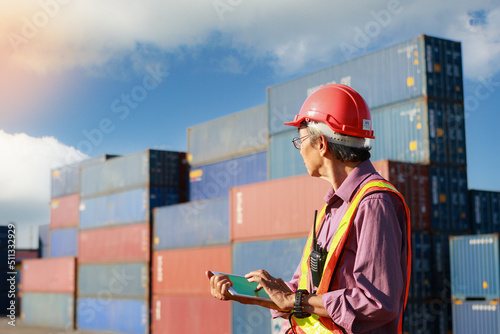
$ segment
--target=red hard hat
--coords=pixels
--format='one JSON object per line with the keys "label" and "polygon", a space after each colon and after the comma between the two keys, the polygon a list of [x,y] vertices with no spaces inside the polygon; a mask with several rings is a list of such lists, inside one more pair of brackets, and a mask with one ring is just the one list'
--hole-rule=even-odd
{"label": "red hard hat", "polygon": [[349,86],[338,84],[329,84],[321,87],[309,96],[303,104],[299,114],[295,116],[294,122],[283,123],[290,126],[299,127],[302,122],[315,121],[326,123],[334,132],[357,137],[369,138],[374,139],[372,127],[370,110],[361,95]]}

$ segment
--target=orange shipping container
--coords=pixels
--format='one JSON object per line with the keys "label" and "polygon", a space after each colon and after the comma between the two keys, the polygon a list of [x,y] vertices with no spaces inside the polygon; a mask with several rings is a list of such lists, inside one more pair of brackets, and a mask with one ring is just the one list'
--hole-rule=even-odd
{"label": "orange shipping container", "polygon": [[162,250],[153,252],[152,269],[152,292],[154,295],[183,296],[203,296],[207,297],[211,296],[208,279],[205,274],[205,271],[210,270],[229,273],[231,270],[231,250],[230,246],[225,246],[221,247],[211,247],[188,249]]}
{"label": "orange shipping container", "polygon": [[79,240],[78,263],[104,263],[149,261],[150,252],[149,243],[150,237],[149,224],[133,225],[80,231],[79,236]]}
{"label": "orange shipping container", "polygon": [[227,334],[231,333],[231,303],[218,300],[212,297],[161,296],[154,296],[152,301],[151,324],[151,330],[152,334],[174,333],[193,333],[216,334]]}
{"label": "orange shipping container", "polygon": [[314,219],[314,210],[321,210],[325,203],[324,196],[331,186],[327,181],[307,175],[302,175],[237,187],[230,189],[230,213],[231,241],[248,241],[284,238],[305,237],[311,231]]}
{"label": "orange shipping container", "polygon": [[61,258],[30,259],[22,261],[21,288],[24,292],[39,292],[62,293],[75,293],[75,274],[76,266],[74,257],[63,257]]}
{"label": "orange shipping container", "polygon": [[50,229],[55,229],[69,227],[74,227],[79,225],[79,208],[80,198],[79,193],[74,194],[52,199],[51,202]]}

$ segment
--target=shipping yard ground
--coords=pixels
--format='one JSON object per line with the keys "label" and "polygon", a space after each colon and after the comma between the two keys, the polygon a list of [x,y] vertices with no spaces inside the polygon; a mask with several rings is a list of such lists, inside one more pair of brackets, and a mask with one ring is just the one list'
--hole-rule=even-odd
{"label": "shipping yard ground", "polygon": [[60,329],[53,329],[38,327],[34,327],[26,325],[23,325],[21,320],[17,318],[15,322],[15,327],[8,324],[9,319],[3,314],[0,319],[0,334],[69,334],[67,333],[76,334],[81,334],[112,333],[110,332],[103,332],[85,331],[73,330],[67,331]]}

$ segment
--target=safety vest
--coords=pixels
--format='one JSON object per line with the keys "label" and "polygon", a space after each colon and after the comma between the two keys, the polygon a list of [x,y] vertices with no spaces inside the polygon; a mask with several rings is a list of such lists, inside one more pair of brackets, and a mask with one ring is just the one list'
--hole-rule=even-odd
{"label": "safety vest", "polygon": [[[403,202],[406,213],[407,243],[407,283],[405,289],[405,297],[402,313],[406,305],[409,287],[409,281],[411,270],[411,227],[409,210],[402,196],[393,185],[384,180],[375,180],[367,183],[357,192],[353,199],[340,223],[331,243],[327,256],[325,265],[320,283],[316,293],[321,294],[328,292],[329,286],[348,236],[353,224],[354,218],[362,198],[370,193],[384,191],[391,192],[400,197]],[[336,333],[340,334],[344,332],[328,317],[321,317],[314,314],[306,318],[296,318],[292,316],[291,322],[297,334],[301,333],[310,334]],[[299,278],[299,282],[298,289],[307,289],[309,286],[309,258],[313,245],[313,230],[311,232],[305,246],[301,263],[301,274]],[[323,223],[327,205],[325,205],[317,218],[317,225]],[[402,333],[402,328],[403,316],[401,312],[398,328],[398,333]]]}

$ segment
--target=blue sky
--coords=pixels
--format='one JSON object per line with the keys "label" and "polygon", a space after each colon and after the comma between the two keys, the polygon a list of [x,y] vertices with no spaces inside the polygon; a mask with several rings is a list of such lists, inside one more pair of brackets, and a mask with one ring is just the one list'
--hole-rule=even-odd
{"label": "blue sky", "polygon": [[[187,127],[252,107],[266,103],[266,88],[369,52],[426,34],[462,42],[466,105],[466,129],[470,188],[500,191],[500,179],[497,175],[500,158],[496,144],[500,141],[500,44],[500,7],[492,1],[443,1],[439,2],[403,0],[342,2],[266,1],[221,0],[209,1],[147,1],[81,1],[43,0],[38,2],[14,1],[3,5],[0,17],[0,76],[0,153],[4,162],[0,170],[0,225],[15,220],[23,231],[21,247],[31,245],[28,226],[36,227],[49,221],[49,171],[53,166],[87,155],[126,154],[149,148],[183,151],[187,148]],[[356,51],[348,56],[341,45],[355,45]],[[359,42],[360,32],[369,36],[361,46]]]}

